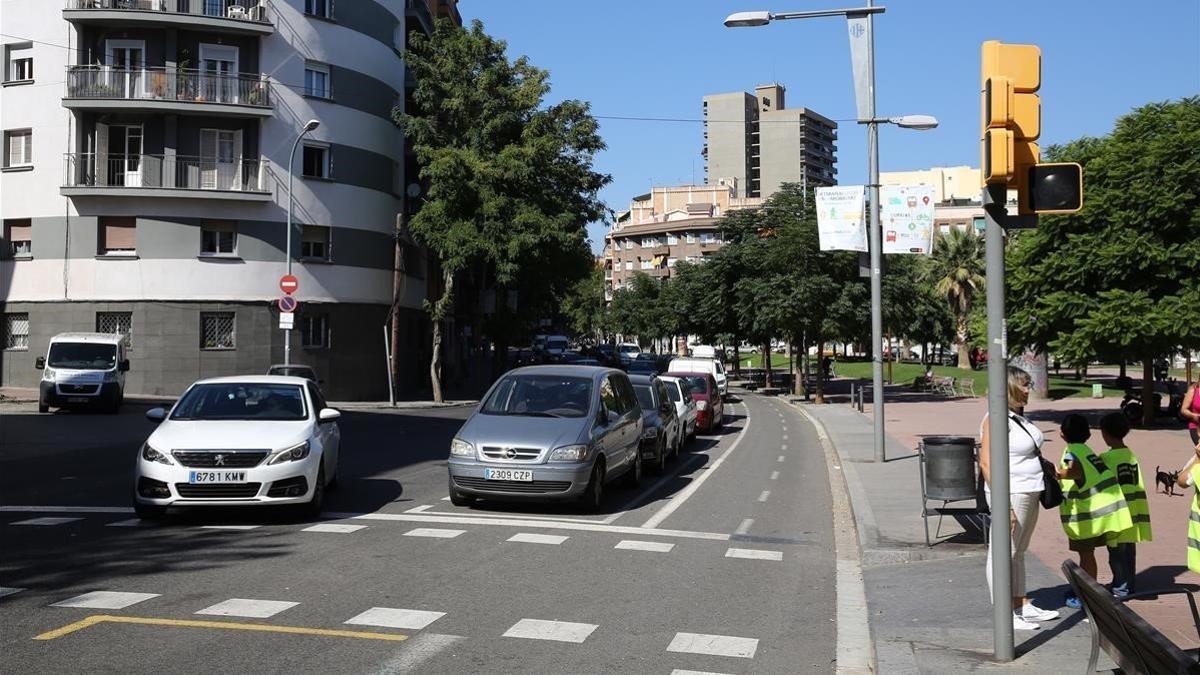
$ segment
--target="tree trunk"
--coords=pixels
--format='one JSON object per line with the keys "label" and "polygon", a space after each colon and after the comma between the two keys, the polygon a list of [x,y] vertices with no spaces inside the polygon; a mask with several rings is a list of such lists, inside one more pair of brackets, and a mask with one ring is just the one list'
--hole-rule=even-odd
{"label": "tree trunk", "polygon": [[789,337],[788,342],[788,352],[789,374],[792,384],[793,394],[796,394],[796,375],[794,349],[794,338]]}
{"label": "tree trunk", "polygon": [[430,372],[433,401],[440,403],[444,401],[443,396],[441,376],[441,355],[443,340],[442,323],[447,312],[453,301],[454,274],[450,271],[443,269],[443,294],[435,303],[431,317],[432,331],[432,356],[430,366]]}
{"label": "tree trunk", "polygon": [[1143,425],[1147,427],[1153,424],[1155,417],[1155,409],[1153,405],[1154,386],[1153,357],[1143,357],[1143,364],[1142,396],[1143,412]]}
{"label": "tree trunk", "polygon": [[820,405],[825,403],[824,396],[824,365],[823,363],[824,341],[819,338],[816,343],[818,348],[817,353],[817,361],[816,372],[814,377],[815,383],[815,403]]}
{"label": "tree trunk", "polygon": [[765,371],[764,388],[772,388],[772,377],[771,360],[772,354],[769,341],[763,345],[764,365]]}
{"label": "tree trunk", "polygon": [[1127,376],[1127,366],[1125,358],[1123,354],[1120,359],[1119,368],[1119,377],[1123,378]]}
{"label": "tree trunk", "polygon": [[[956,344],[958,348],[958,367],[964,370],[971,370],[971,358],[967,351],[967,319],[964,317],[958,320],[958,328],[955,330],[957,339]],[[991,358],[991,354],[988,354],[988,358]]]}

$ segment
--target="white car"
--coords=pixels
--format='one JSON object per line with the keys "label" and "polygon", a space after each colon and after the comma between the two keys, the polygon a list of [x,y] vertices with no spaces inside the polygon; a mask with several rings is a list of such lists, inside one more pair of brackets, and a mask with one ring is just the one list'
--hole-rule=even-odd
{"label": "white car", "polygon": [[310,516],[320,514],[326,488],[334,486],[338,476],[340,434],[337,421],[341,413],[328,407],[315,384],[303,378],[280,376],[242,376],[201,380],[191,385],[169,412],[157,407],[145,413],[148,419],[161,423],[137,452],[133,506],[138,516],[145,519],[162,518],[168,507],[300,504]]}
{"label": "white car", "polygon": [[712,374],[717,383],[719,393],[723,398],[728,397],[728,379],[723,364],[720,359],[708,358],[692,358],[680,357],[671,360],[668,366],[667,373],[708,373]]}
{"label": "white car", "polygon": [[684,438],[688,440],[695,438],[697,426],[697,403],[692,397],[687,383],[679,377],[664,375],[658,378],[666,387],[670,398],[676,409],[684,434]]}

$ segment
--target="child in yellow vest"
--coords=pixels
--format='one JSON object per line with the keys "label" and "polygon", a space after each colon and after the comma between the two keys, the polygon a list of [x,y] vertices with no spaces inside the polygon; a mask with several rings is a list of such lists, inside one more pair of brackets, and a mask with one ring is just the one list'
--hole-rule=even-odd
{"label": "child in yellow vest", "polygon": [[1193,572],[1200,574],[1200,444],[1197,444],[1194,450],[1194,456],[1190,461],[1188,465],[1181,469],[1177,478],[1177,484],[1185,489],[1190,486],[1194,488],[1194,495],[1189,516],[1187,535],[1187,560],[1188,568]]}
{"label": "child in yellow vest", "polygon": [[1131,515],[1133,527],[1117,533],[1107,533],[1106,538],[1110,568],[1113,577],[1111,589],[1115,597],[1122,597],[1136,592],[1136,543],[1152,541],[1149,507],[1138,458],[1124,441],[1130,430],[1129,419],[1122,412],[1114,412],[1102,417],[1100,424],[1102,438],[1109,448],[1100,455],[1106,466],[1112,469],[1122,490]]}
{"label": "child in yellow vest", "polygon": [[[1091,437],[1088,422],[1082,415],[1069,414],[1062,421],[1060,432],[1067,444],[1058,473],[1065,498],[1060,507],[1060,518],[1069,540],[1069,549],[1079,554],[1080,567],[1095,579],[1098,573],[1095,549],[1106,545],[1106,534],[1124,531],[1134,525],[1115,473],[1091,449],[1085,442]],[[1065,604],[1076,609],[1081,606],[1079,599],[1068,591]]]}

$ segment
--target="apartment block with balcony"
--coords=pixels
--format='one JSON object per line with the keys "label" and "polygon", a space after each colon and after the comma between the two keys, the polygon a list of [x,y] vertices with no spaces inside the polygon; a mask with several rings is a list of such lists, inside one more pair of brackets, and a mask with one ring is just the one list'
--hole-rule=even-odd
{"label": "apartment block with balcony", "polygon": [[[300,304],[291,338],[293,361],[316,366],[332,399],[386,397],[385,358],[377,340],[392,303],[396,217],[415,207],[406,196],[417,167],[390,115],[416,83],[407,80],[401,55],[410,31],[429,33],[438,15],[458,19],[454,0],[78,0],[7,0],[0,4],[2,79],[0,106],[4,159],[0,174],[0,386],[36,387],[33,361],[54,334],[68,330],[116,330],[128,335],[133,361],[127,388],[131,393],[176,394],[197,377],[260,372],[282,359],[284,338],[273,303],[287,260],[288,161],[305,121],[316,118],[321,125],[299,142],[292,169],[293,257]],[[423,302],[428,293],[425,254],[409,245],[400,286],[401,349],[416,356],[429,350]],[[416,366],[399,389],[418,387],[424,379]]]}

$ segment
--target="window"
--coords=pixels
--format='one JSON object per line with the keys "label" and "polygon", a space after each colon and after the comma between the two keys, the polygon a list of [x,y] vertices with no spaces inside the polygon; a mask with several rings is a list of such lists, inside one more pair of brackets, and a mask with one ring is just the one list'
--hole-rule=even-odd
{"label": "window", "polygon": [[333,0],[304,0],[304,10],[305,14],[322,18],[332,18],[333,14]]}
{"label": "window", "polygon": [[675,245],[679,244],[679,240],[678,236],[672,233],[668,233],[666,238],[668,245]]}
{"label": "window", "polygon": [[631,261],[625,261],[624,265],[624,269],[627,271],[631,271],[633,268],[633,262]]}
{"label": "window", "polygon": [[625,240],[625,249],[628,250],[632,250],[634,247],[634,243],[632,239],[629,239]]}
{"label": "window", "polygon": [[677,258],[672,257],[667,259],[667,266],[668,268],[672,268],[676,266],[677,262]]}
{"label": "window", "polygon": [[4,82],[28,82],[34,80],[33,67],[33,45],[29,42],[16,44],[9,44],[4,47],[5,68],[3,78]]}
{"label": "window", "polygon": [[653,268],[653,261],[650,259],[640,259],[640,270],[648,270]]}
{"label": "window", "polygon": [[300,316],[301,347],[315,349],[321,349],[329,347],[329,334],[328,315],[323,314]]}
{"label": "window", "polygon": [[201,255],[218,255],[233,256],[236,251],[236,225],[233,221],[217,220],[202,220],[201,225]]}
{"label": "window", "polygon": [[3,235],[11,253],[15,257],[32,257],[32,238],[31,219],[6,219],[3,224]]}
{"label": "window", "polygon": [[8,130],[4,132],[5,150],[5,167],[32,166],[32,129],[21,129],[19,130]]}
{"label": "window", "polygon": [[710,232],[700,233],[700,242],[702,245],[715,243],[716,241],[714,234]]}
{"label": "window", "polygon": [[235,314],[231,312],[201,312],[200,348],[204,350],[234,350],[236,345],[235,324]]}
{"label": "window", "polygon": [[304,91],[305,95],[322,98],[330,98],[330,69],[328,65],[311,61],[307,61],[305,65],[305,87]]}
{"label": "window", "polygon": [[653,248],[658,246],[659,242],[657,238],[653,237],[644,237],[641,241],[642,247],[647,248]]}
{"label": "window", "polygon": [[322,145],[306,144],[303,147],[302,166],[302,175],[306,177],[325,178],[329,178],[330,174],[329,157],[329,147]]}
{"label": "window", "polygon": [[2,347],[6,350],[27,350],[29,345],[28,341],[29,335],[29,313],[10,313],[3,315],[3,324]]}
{"label": "window", "polygon": [[694,263],[698,262],[700,258],[697,256],[686,256],[685,260],[689,263]]}
{"label": "window", "polygon": [[132,312],[96,312],[96,332],[100,333],[113,334],[124,336],[127,349],[132,349]]}
{"label": "window", "polygon": [[301,241],[301,258],[320,260],[327,260],[331,259],[330,228],[325,226],[311,225],[305,225],[302,230]]}
{"label": "window", "polygon": [[133,255],[136,250],[135,242],[136,238],[136,220],[132,217],[109,217],[101,216],[98,220],[98,255]]}
{"label": "window", "polygon": [[686,234],[686,243],[693,244],[697,242],[696,235],[690,232]]}

